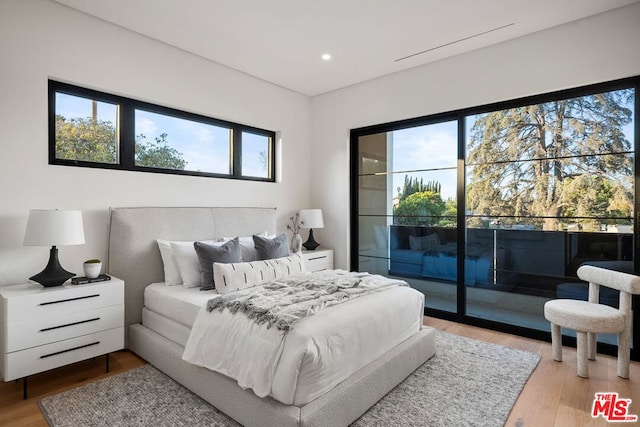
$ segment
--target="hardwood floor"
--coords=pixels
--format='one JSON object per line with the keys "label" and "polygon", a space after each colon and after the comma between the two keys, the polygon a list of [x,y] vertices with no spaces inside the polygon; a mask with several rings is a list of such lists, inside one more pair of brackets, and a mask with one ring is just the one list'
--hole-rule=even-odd
{"label": "hardwood floor", "polygon": [[[594,419],[590,415],[595,392],[617,392],[621,398],[633,399],[629,409],[630,414],[640,415],[640,363],[632,362],[629,380],[619,379],[616,374],[616,358],[598,354],[598,361],[589,361],[591,378],[585,380],[576,376],[575,349],[563,348],[564,362],[552,361],[550,343],[543,342],[438,319],[425,317],[425,324],[447,332],[540,354],[542,359],[530,378],[508,419],[506,425],[519,427],[538,426],[576,427],[581,426],[610,426],[602,417]],[[86,361],[33,376],[29,378],[29,399],[22,400],[22,382],[0,383],[0,426],[48,426],[38,407],[38,401],[44,397],[140,366],[145,362],[127,350],[110,355],[110,373],[104,373],[104,357]]]}
{"label": "hardwood floor", "polygon": [[630,379],[620,379],[616,373],[617,358],[598,354],[596,361],[589,361],[590,379],[584,379],[577,376],[576,351],[572,348],[563,347],[563,362],[557,362],[552,359],[550,343],[520,337],[433,318],[425,317],[425,324],[450,333],[541,354],[541,360],[526,384],[505,425],[521,427],[534,426],[545,427],[549,426],[560,427],[604,426],[611,425],[601,417],[593,420],[591,412],[595,392],[617,392],[620,398],[633,399],[628,413],[640,416],[640,363],[632,362],[630,370]]}

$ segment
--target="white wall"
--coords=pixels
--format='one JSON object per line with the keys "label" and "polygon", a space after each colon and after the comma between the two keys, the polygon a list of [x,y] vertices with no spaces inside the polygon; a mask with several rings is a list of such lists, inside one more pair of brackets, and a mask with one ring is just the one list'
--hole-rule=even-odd
{"label": "white wall", "polygon": [[[86,245],[60,248],[61,264],[71,271],[82,272],[81,262],[86,258],[106,258],[108,208],[112,206],[249,206],[278,207],[279,229],[283,231],[288,216],[297,209],[310,206],[310,178],[307,172],[310,165],[310,99],[83,14],[48,0],[1,0],[0,5],[0,221],[0,285],[19,283],[44,268],[48,257],[48,248],[22,246],[28,210],[34,208],[82,209],[85,219]],[[57,166],[48,165],[47,113],[47,78],[59,80],[201,114],[277,131],[282,139],[281,179],[279,183],[265,183]]]}
{"label": "white wall", "polygon": [[453,110],[626,77],[640,75],[640,3],[630,6],[424,66],[384,77],[312,98],[312,142],[311,153],[316,168],[321,170],[322,178],[311,182],[312,205],[324,209],[325,225],[321,242],[334,247],[337,267],[349,268],[349,133],[350,129]]}
{"label": "white wall", "polygon": [[[80,272],[82,259],[105,256],[109,206],[175,205],[276,206],[280,212],[279,227],[283,231],[288,215],[302,207],[323,207],[326,227],[316,231],[316,239],[327,247],[334,247],[337,267],[348,268],[349,198],[349,129],[636,75],[640,75],[640,24],[640,3],[501,44],[316,97],[310,99],[80,13],[48,0],[1,0],[0,5],[0,219],[0,285],[21,282],[45,266],[49,249],[21,246],[29,208],[83,209],[85,220],[87,245],[60,248],[61,263],[72,271]],[[282,180],[276,184],[54,166],[47,164],[47,78],[53,78],[83,86],[232,121],[278,131],[282,136]]]}

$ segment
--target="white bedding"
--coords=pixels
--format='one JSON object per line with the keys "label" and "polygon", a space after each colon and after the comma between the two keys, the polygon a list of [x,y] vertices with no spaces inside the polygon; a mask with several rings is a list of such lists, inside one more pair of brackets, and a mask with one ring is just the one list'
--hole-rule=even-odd
{"label": "white bedding", "polygon": [[[227,310],[213,314],[206,311],[204,304],[199,311],[182,358],[191,363],[211,369],[236,379],[242,388],[251,388],[259,397],[270,396],[286,404],[303,405],[324,394],[345,379],[421,329],[424,303],[424,294],[408,287],[394,287],[387,290],[371,294],[331,307],[297,322],[285,339],[281,341],[281,331],[254,323],[242,314],[232,314]],[[258,340],[262,341],[261,345],[262,353],[257,351],[254,343]],[[274,353],[268,348],[276,346]]]}
{"label": "white bedding", "polygon": [[213,291],[200,291],[199,288],[186,288],[182,286],[168,286],[163,283],[153,283],[145,288],[144,293],[144,307],[149,310],[190,328],[192,327],[200,307],[205,304],[210,299],[218,295]]}

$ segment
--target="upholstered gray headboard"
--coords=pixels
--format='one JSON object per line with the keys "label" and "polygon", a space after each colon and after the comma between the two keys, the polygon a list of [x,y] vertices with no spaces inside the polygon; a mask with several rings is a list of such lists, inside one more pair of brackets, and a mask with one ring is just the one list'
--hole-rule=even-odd
{"label": "upholstered gray headboard", "polygon": [[125,281],[125,326],[141,322],[144,288],[151,283],[163,281],[164,275],[163,266],[156,239],[175,240],[201,240],[221,237],[248,236],[266,231],[274,235],[276,231],[276,208],[191,207],[139,207],[137,208],[112,208],[110,214],[109,249],[107,272]]}

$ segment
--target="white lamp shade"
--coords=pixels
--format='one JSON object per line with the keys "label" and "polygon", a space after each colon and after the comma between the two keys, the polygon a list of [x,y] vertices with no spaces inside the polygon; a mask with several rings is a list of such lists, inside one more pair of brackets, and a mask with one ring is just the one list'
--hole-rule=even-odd
{"label": "white lamp shade", "polygon": [[302,209],[299,213],[299,219],[302,224],[301,227],[304,228],[324,228],[322,209]]}
{"label": "white lamp shade", "polygon": [[76,245],[85,243],[82,215],[81,210],[30,210],[24,240],[24,246],[53,246]]}

